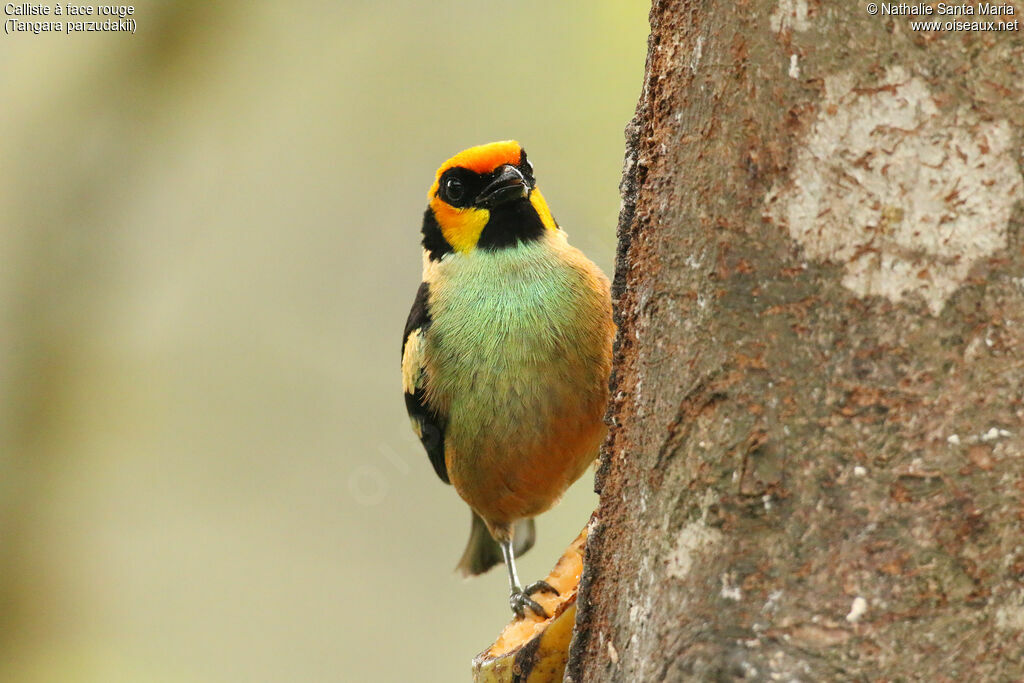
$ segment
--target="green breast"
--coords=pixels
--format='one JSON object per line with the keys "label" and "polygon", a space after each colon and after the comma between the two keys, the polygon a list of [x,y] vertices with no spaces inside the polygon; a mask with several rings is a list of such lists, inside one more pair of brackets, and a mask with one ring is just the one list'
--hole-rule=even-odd
{"label": "green breast", "polygon": [[489,438],[536,435],[557,412],[594,399],[604,391],[607,379],[607,293],[594,288],[593,266],[568,245],[555,249],[544,240],[517,248],[461,254],[444,264],[431,288],[430,308],[433,321],[426,340],[428,394],[449,413],[449,437],[468,446],[486,431]]}

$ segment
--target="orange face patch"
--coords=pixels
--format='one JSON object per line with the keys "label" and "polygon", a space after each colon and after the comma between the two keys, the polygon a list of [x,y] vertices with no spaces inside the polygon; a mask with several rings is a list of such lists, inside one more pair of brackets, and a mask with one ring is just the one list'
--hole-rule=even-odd
{"label": "orange face patch", "polygon": [[[490,210],[480,207],[454,207],[439,197],[440,179],[451,168],[464,168],[481,175],[490,174],[503,165],[519,166],[524,151],[518,141],[510,140],[490,143],[469,148],[450,158],[437,171],[435,179],[428,193],[428,202],[445,240],[457,252],[469,252],[475,247],[490,218]],[[530,192],[529,201],[537,212],[544,227],[550,230],[557,230],[557,226],[540,191],[534,187]]]}
{"label": "orange face patch", "polygon": [[458,167],[466,168],[480,174],[490,173],[500,166],[507,164],[518,165],[523,150],[517,141],[510,140],[490,143],[469,148],[447,160],[437,171],[435,180],[428,193],[428,199],[445,238],[455,251],[465,252],[471,250],[475,245],[489,218],[489,210],[476,208],[453,208],[438,198],[439,180],[448,169]]}

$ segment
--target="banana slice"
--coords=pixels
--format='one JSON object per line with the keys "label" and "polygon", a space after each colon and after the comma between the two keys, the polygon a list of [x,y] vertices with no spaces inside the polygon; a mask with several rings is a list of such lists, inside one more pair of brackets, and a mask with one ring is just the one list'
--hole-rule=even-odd
{"label": "banana slice", "polygon": [[570,545],[545,580],[560,594],[537,593],[532,596],[551,617],[544,619],[527,610],[524,618],[515,618],[508,624],[494,643],[472,661],[474,683],[545,683],[563,680],[575,620],[577,591],[583,566],[583,555],[587,531],[585,528]]}

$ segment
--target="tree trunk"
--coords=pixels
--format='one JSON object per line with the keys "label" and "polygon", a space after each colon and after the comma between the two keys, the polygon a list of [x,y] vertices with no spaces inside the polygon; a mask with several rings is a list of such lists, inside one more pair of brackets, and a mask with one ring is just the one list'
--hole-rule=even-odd
{"label": "tree trunk", "polygon": [[[867,2],[820,3],[815,0],[655,1],[644,89],[627,140],[615,292],[619,328],[609,436],[596,478],[601,503],[592,524],[568,681],[723,680],[1024,680],[1024,180],[1021,173],[1024,120],[1024,2],[1006,16],[950,16],[913,16],[869,13]],[[1000,30],[912,30],[915,20],[1018,22]]]}

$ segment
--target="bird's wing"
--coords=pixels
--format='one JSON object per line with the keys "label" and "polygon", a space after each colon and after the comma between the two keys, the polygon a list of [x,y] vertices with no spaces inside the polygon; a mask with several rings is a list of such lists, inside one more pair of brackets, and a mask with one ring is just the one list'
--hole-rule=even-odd
{"label": "bird's wing", "polygon": [[425,390],[426,373],[424,363],[425,334],[431,323],[429,307],[429,284],[423,281],[418,290],[405,327],[402,352],[402,372],[406,406],[414,430],[421,441],[438,476],[446,483],[450,483],[444,457],[444,437],[447,418],[427,402]]}

